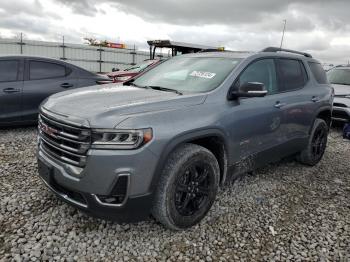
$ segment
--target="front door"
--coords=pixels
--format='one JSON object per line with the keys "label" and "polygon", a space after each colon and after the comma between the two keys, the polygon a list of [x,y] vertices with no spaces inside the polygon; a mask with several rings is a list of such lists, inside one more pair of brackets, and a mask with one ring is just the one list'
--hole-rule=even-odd
{"label": "front door", "polygon": [[[243,72],[236,81],[235,88],[239,88],[239,86],[247,82],[259,82],[264,84],[268,92],[265,97],[245,98],[241,98],[237,101],[228,102],[232,104],[232,123],[230,127],[230,132],[232,151],[234,156],[233,163],[244,160],[248,161],[246,168],[255,167],[257,158],[260,158],[262,153],[276,146],[282,138],[280,130],[282,115],[281,111],[275,107],[276,99],[274,95],[278,92],[278,83],[275,63],[274,59],[261,59],[250,64]],[[271,155],[265,155],[261,161],[270,161]]]}

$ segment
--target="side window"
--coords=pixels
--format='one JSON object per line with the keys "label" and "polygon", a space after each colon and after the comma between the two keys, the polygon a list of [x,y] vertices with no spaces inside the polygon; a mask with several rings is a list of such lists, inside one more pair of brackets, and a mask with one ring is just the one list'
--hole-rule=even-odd
{"label": "side window", "polygon": [[277,92],[277,80],[275,64],[273,59],[264,59],[251,63],[240,76],[236,85],[241,85],[247,82],[259,82],[264,84],[266,89],[267,90],[269,94],[273,94]]}
{"label": "side window", "polygon": [[304,66],[303,66],[299,60],[287,59],[278,59],[278,63],[280,75],[280,81],[281,81],[279,89],[280,92],[290,91],[302,88],[305,85],[307,78]]}
{"label": "side window", "polygon": [[4,82],[15,81],[18,79],[18,68],[19,64],[17,60],[0,60],[0,82]]}
{"label": "side window", "polygon": [[310,62],[308,63],[313,75],[318,83],[321,84],[328,84],[328,82],[326,74],[321,64],[313,62]]}
{"label": "side window", "polygon": [[66,74],[66,69],[64,66],[57,64],[48,62],[36,61],[30,61],[29,66],[29,76],[30,80],[37,80],[42,79],[55,78],[64,77]]}

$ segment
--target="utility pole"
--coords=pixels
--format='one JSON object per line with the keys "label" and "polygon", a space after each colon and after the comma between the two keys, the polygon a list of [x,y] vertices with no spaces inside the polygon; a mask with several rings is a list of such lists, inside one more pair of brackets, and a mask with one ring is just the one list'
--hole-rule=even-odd
{"label": "utility pole", "polygon": [[285,18],[283,21],[284,23],[282,35],[280,46],[281,49],[283,45],[284,36],[286,27],[287,20]]}

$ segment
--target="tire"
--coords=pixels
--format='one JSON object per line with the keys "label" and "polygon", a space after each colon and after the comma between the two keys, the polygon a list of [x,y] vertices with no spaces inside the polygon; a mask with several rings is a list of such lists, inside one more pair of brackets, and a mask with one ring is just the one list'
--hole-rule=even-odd
{"label": "tire", "polygon": [[316,165],[322,158],[324,154],[326,147],[329,128],[324,120],[322,119],[317,118],[314,123],[308,142],[307,147],[302,151],[300,153],[297,158],[297,160],[303,164],[307,165],[312,166]]}
{"label": "tire", "polygon": [[193,144],[184,144],[175,150],[168,159],[162,173],[156,192],[152,210],[152,214],[154,218],[168,228],[174,230],[180,230],[188,228],[198,223],[207,213],[215,200],[219,185],[220,171],[218,161],[210,151],[203,147]]}

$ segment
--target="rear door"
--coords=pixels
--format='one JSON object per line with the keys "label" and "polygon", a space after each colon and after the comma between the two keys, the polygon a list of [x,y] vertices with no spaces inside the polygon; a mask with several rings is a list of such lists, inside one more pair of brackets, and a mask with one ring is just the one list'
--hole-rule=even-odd
{"label": "rear door", "polygon": [[0,124],[14,123],[20,121],[21,111],[21,98],[23,83],[23,59],[12,59],[4,58],[0,60]]}
{"label": "rear door", "polygon": [[314,110],[309,106],[313,104],[313,92],[312,83],[310,83],[308,75],[302,60],[289,58],[277,58],[277,64],[279,83],[279,93],[276,97],[276,102],[275,106],[282,114],[281,134],[283,134],[283,142],[288,144],[289,146],[285,147],[286,154],[293,153],[292,151],[296,151],[303,147],[302,139],[307,137],[310,126],[314,115]]}
{"label": "rear door", "polygon": [[26,64],[25,79],[23,87],[22,112],[22,119],[25,121],[37,121],[38,108],[41,102],[49,96],[56,93],[70,89],[75,88],[77,84],[77,81],[73,70],[63,63],[49,60],[33,59],[27,59]]}

